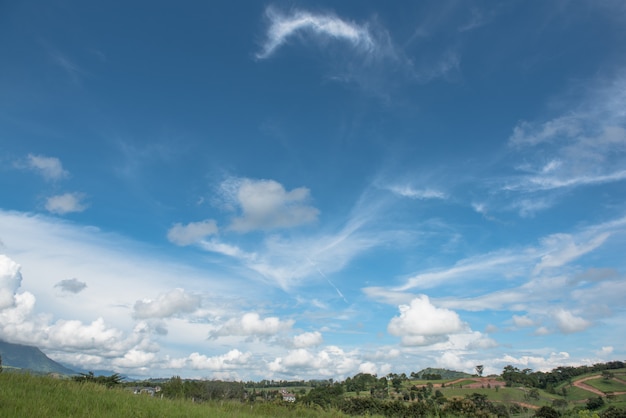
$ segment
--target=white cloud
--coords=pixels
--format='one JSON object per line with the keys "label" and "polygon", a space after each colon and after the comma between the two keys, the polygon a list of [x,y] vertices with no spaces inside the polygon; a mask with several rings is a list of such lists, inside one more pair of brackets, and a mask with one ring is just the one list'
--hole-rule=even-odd
{"label": "white cloud", "polygon": [[446,199],[448,195],[438,190],[429,188],[423,189],[415,189],[410,186],[392,186],[388,189],[395,194],[404,197],[421,200],[430,199]]}
{"label": "white cloud", "polygon": [[220,242],[215,239],[208,241],[204,240],[199,243],[200,247],[207,251],[216,253],[239,259],[252,261],[256,259],[257,257],[255,253],[247,253],[237,246]]}
{"label": "white cloud", "polygon": [[568,234],[556,234],[548,236],[542,240],[543,246],[549,249],[549,253],[542,256],[539,264],[535,267],[534,272],[536,274],[544,269],[549,268],[560,267],[580,257],[581,256],[594,250],[604,243],[610,235],[608,232],[603,232],[592,238],[586,238],[585,242],[579,244],[575,242],[573,237]]}
{"label": "white cloud", "polygon": [[245,313],[241,318],[232,318],[217,329],[210,333],[210,338],[215,338],[225,336],[245,336],[250,337],[265,338],[274,336],[281,332],[291,329],[294,322],[293,320],[287,320],[283,321],[276,317],[267,317],[262,319],[258,313],[254,312]]}
{"label": "white cloud", "polygon": [[346,376],[355,374],[358,370],[361,363],[358,352],[347,352],[336,346],[327,346],[315,352],[302,348],[291,350],[284,356],[278,357],[273,361],[268,364],[268,370],[273,373],[277,373],[289,376],[299,376],[306,375],[309,371],[314,370],[316,375],[337,378],[341,378]]}
{"label": "white cloud", "polygon": [[167,293],[161,295],[155,300],[146,299],[136,302],[134,306],[134,317],[143,319],[150,318],[165,318],[184,313],[190,313],[199,308],[201,301],[200,296],[188,294],[184,289],[177,288]]}
{"label": "white cloud", "polygon": [[68,279],[62,280],[54,286],[60,288],[64,292],[74,293],[78,293],[84,290],[87,286],[87,284],[75,278]]}
{"label": "white cloud", "polygon": [[225,354],[211,357],[195,352],[191,354],[186,358],[173,359],[168,367],[177,368],[188,367],[195,370],[206,370],[217,371],[237,369],[249,362],[251,358],[251,353],[248,352],[244,353],[235,348]]}
{"label": "white cloud", "polygon": [[573,138],[580,134],[582,130],[581,123],[581,114],[569,114],[548,121],[538,125],[524,121],[519,122],[513,129],[513,133],[509,139],[510,144],[517,147],[528,146],[533,146],[547,142],[551,142],[569,138]]}
{"label": "white cloud", "polygon": [[168,241],[180,246],[185,246],[196,243],[206,237],[218,233],[218,228],[216,222],[213,220],[205,220],[198,222],[192,222],[186,225],[179,223],[174,224],[169,230],[167,234]]}
{"label": "white cloud", "polygon": [[[620,232],[626,231],[626,217],[600,224],[592,225],[575,233],[568,234],[564,233],[551,234],[541,239],[538,245],[519,248],[504,249],[490,253],[475,256],[461,260],[450,267],[415,274],[406,279],[404,284],[394,287],[389,290],[374,287],[365,289],[371,296],[386,300],[397,299],[406,297],[405,292],[411,289],[418,288],[424,289],[442,285],[462,279],[466,282],[473,280],[479,280],[484,281],[493,278],[494,280],[513,279],[523,277],[535,277],[548,272],[552,274],[564,268],[581,257],[598,249],[614,235]],[[509,289],[505,289],[498,294],[491,294],[497,299],[504,300]],[[464,308],[470,308],[470,304],[466,304]]]}
{"label": "white cloud", "polygon": [[442,284],[446,282],[480,272],[482,274],[492,271],[497,271],[506,266],[509,270],[512,264],[519,264],[521,256],[523,258],[524,254],[502,251],[501,252],[475,257],[458,262],[455,266],[442,270],[417,274],[407,279],[405,284],[394,289],[396,291],[405,291],[412,288],[427,288]]}
{"label": "white cloud", "polygon": [[317,331],[313,332],[307,332],[294,336],[293,341],[293,345],[297,348],[305,348],[315,346],[322,344],[323,340],[322,334]]}
{"label": "white cloud", "polygon": [[450,370],[455,370],[462,371],[473,370],[477,363],[473,360],[469,359],[464,359],[463,356],[458,353],[447,351],[449,352],[444,352],[436,358],[436,366],[442,368]]}
{"label": "white cloud", "polygon": [[45,157],[47,156],[28,154],[25,165],[29,169],[36,171],[47,180],[52,181],[60,180],[68,177],[69,173],[64,169],[60,160],[55,157]]}
{"label": "white cloud", "polygon": [[512,319],[515,326],[521,328],[526,327],[530,327],[535,325],[535,321],[534,321],[530,318],[527,316],[523,316],[513,315]]}
{"label": "white cloud", "polygon": [[20,271],[21,267],[7,256],[0,254],[0,311],[3,309],[15,306],[15,293],[20,288],[22,280],[22,276]]}
{"label": "white cloud", "polygon": [[316,38],[327,38],[347,41],[355,48],[367,53],[377,47],[367,27],[358,25],[354,23],[345,21],[333,15],[314,14],[304,11],[297,10],[288,15],[283,15],[273,7],[268,7],[265,12],[270,24],[267,33],[267,37],[260,51],[256,57],[260,59],[264,59],[270,56],[290,38],[300,34],[304,34]]}
{"label": "white cloud", "polygon": [[238,232],[247,232],[255,230],[267,230],[279,228],[289,228],[315,221],[320,211],[309,204],[310,196],[309,188],[300,187],[287,192],[281,183],[272,180],[231,179],[222,184],[221,189],[223,197],[241,209],[241,216],[233,219],[230,228]]}
{"label": "white cloud", "polygon": [[579,100],[577,106],[564,114],[543,122],[532,122],[522,121],[515,126],[508,142],[518,153],[525,153],[523,157],[525,163],[518,168],[525,173],[509,182],[504,186],[504,190],[536,193],[558,189],[569,189],[582,186],[598,185],[626,180],[626,172],[623,168],[626,163],[626,114],[623,110],[626,103],[626,79],[622,76],[608,82],[594,82],[586,95]]}
{"label": "white cloud", "polygon": [[556,322],[558,327],[562,332],[567,334],[572,333],[583,331],[591,326],[591,322],[584,319],[584,318],[576,316],[569,311],[564,309],[558,309],[554,314],[554,318]]}
{"label": "white cloud", "polygon": [[112,364],[113,366],[118,367],[132,369],[144,367],[151,365],[155,361],[156,357],[155,353],[150,352],[146,352],[138,349],[131,349],[122,357],[113,359]]}
{"label": "white cloud", "polygon": [[84,211],[89,206],[83,202],[85,195],[81,193],[65,193],[65,194],[49,197],[46,202],[45,207],[49,212],[62,215],[67,213],[80,212]]}
{"label": "white cloud", "polygon": [[[173,330],[168,333],[163,330],[163,322],[153,317],[187,309],[179,303],[186,301],[185,297],[176,298],[177,292],[170,296],[172,281],[184,277],[185,285],[197,292],[189,295],[204,295],[213,303],[202,312],[205,317],[215,317],[234,310],[231,306],[235,296],[241,304],[253,293],[258,296],[265,291],[263,287],[248,283],[242,287],[238,277],[194,268],[174,260],[166,253],[155,253],[153,249],[119,236],[43,215],[0,211],[0,227],[3,249],[9,257],[21,261],[23,278],[19,287],[17,266],[0,257],[0,288],[8,290],[12,297],[11,305],[0,310],[0,339],[11,342],[38,346],[47,354],[70,365],[92,368],[115,369],[134,360],[139,363],[140,353],[156,353],[161,349],[155,339],[195,345],[205,340],[211,328],[207,323],[192,322],[174,316],[167,319],[185,332]],[[49,290],[64,277],[89,277],[89,283],[71,303]],[[150,318],[147,324],[133,318],[133,305],[146,295],[147,288],[159,295],[154,301],[138,305],[140,313]],[[137,351],[124,358],[132,349]],[[116,367],[112,362],[119,359]]]}
{"label": "white cloud", "polygon": [[410,305],[399,305],[400,315],[391,319],[388,325],[388,332],[392,335],[401,337],[403,345],[431,345],[441,341],[447,340],[449,335],[462,332],[467,329],[467,325],[462,322],[456,312],[443,308],[438,308],[431,304],[427,295],[421,295],[411,301]]}
{"label": "white cloud", "polygon": [[47,329],[47,345],[55,347],[63,347],[67,349],[96,349],[96,347],[115,347],[123,339],[123,335],[121,331],[111,327],[107,326],[103,318],[98,318],[90,324],[86,325],[77,320],[59,320]]}
{"label": "white cloud", "polygon": [[534,355],[523,355],[519,357],[515,357],[507,354],[500,358],[493,359],[493,362],[503,365],[511,365],[522,369],[529,368],[536,371],[542,371],[546,372],[560,366],[580,365],[571,360],[568,352],[553,352],[546,356]]}
{"label": "white cloud", "polygon": [[359,365],[359,373],[371,374],[372,375],[377,375],[379,370],[376,364],[372,362],[365,362]]}

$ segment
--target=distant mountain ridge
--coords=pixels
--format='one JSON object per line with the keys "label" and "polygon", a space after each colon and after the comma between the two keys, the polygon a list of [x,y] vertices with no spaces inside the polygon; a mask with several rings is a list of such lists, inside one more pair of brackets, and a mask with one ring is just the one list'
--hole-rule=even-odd
{"label": "distant mountain ridge", "polygon": [[2,357],[2,366],[12,367],[29,370],[38,373],[58,373],[68,375],[78,374],[76,372],[56,362],[48,357],[37,347],[11,343],[0,341],[0,354]]}

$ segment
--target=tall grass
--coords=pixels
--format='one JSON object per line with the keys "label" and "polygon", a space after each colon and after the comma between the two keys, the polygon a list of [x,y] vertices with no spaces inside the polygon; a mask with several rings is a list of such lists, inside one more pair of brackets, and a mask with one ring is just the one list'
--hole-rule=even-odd
{"label": "tall grass", "polygon": [[296,418],[321,417],[326,418],[345,417],[342,413],[335,411],[326,411],[307,408],[300,405],[284,405],[268,403],[247,404],[236,402],[219,401],[200,404],[185,400],[171,400],[133,394],[129,391],[116,388],[110,389],[98,384],[87,382],[81,383],[49,377],[5,372],[0,374],[0,417],[44,417],[49,418],[64,417],[89,418],[112,417],[146,418],[157,417],[216,417],[220,418],[275,417]]}

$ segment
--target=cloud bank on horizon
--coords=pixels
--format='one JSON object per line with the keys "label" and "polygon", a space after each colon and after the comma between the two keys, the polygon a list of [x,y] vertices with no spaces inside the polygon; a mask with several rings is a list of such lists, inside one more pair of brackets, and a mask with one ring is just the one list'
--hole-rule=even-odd
{"label": "cloud bank on horizon", "polygon": [[506,364],[544,370],[561,365],[607,361],[625,356],[626,274],[626,148],[625,9],[619,4],[578,3],[557,14],[556,5],[507,2],[494,6],[428,1],[404,7],[366,2],[358,6],[325,4],[296,8],[278,3],[241,9],[226,3],[186,6],[154,5],[154,19],[146,21],[140,8],[109,4],[94,12],[73,1],[63,8],[45,2],[11,7],[5,28],[14,45],[0,45],[6,64],[0,72],[0,122],[3,134],[0,154],[0,340],[36,346],[70,367],[111,370],[133,376],[179,376],[222,379],[279,379],[342,378],[359,373],[383,374],[441,367],[471,372],[476,364],[485,364],[485,373],[499,373]]}

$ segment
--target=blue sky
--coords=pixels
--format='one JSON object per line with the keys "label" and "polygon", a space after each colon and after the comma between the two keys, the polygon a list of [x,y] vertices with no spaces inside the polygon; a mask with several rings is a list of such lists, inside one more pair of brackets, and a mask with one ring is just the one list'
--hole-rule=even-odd
{"label": "blue sky", "polygon": [[383,374],[441,367],[471,372],[478,363],[489,373],[499,373],[505,365],[543,370],[559,366],[625,358],[626,131],[626,8],[621,1],[486,2],[474,1],[371,2],[83,2],[10,1],[0,6],[0,191],[0,339],[38,346],[53,358],[73,367],[114,370],[130,376],[172,376],[231,379],[281,379],[342,378],[361,372]]}

